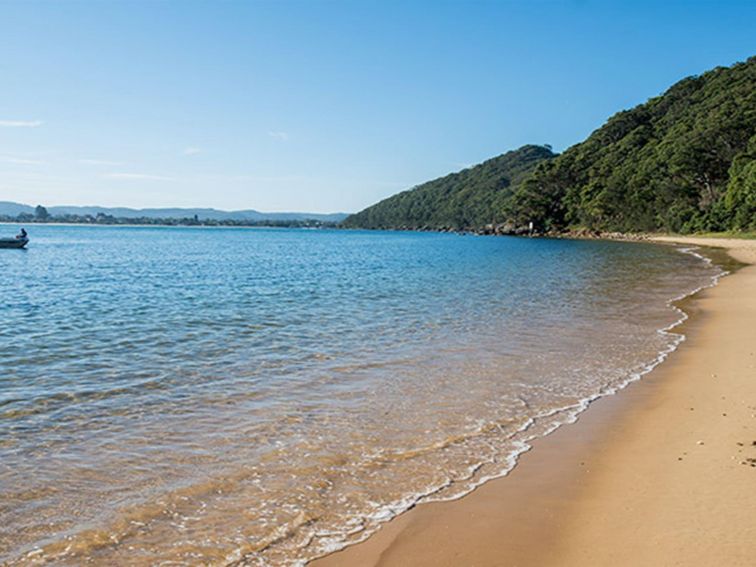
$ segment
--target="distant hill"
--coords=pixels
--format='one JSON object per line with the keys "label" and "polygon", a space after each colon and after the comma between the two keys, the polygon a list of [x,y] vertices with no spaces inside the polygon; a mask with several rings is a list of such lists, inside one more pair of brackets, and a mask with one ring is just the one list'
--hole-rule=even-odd
{"label": "distant hill", "polygon": [[34,208],[27,205],[22,204],[13,202],[4,201],[0,201],[0,216],[5,216],[14,217],[20,214],[34,214]]}
{"label": "distant hill", "polygon": [[[328,214],[318,213],[286,212],[265,213],[253,210],[225,211],[209,208],[155,208],[147,209],[113,208],[94,206],[51,206],[46,209],[53,217],[62,215],[95,216],[101,214],[121,218],[147,218],[156,219],[163,218],[168,219],[193,218],[196,214],[199,220],[280,221],[313,220],[327,222],[339,222],[349,216],[345,213],[332,213]],[[17,203],[0,201],[0,216],[10,216],[14,217],[24,213],[33,215],[36,207]]]}
{"label": "distant hill", "polygon": [[617,113],[583,142],[571,147],[555,159],[540,165],[531,177],[522,184],[508,205],[508,215],[521,223],[533,220],[543,229],[562,229],[570,226],[613,231],[662,231],[681,232],[735,230],[756,230],[756,56],[743,63],[714,69],[699,76],[683,79],[661,95],[630,110]]}
{"label": "distant hill", "polygon": [[420,229],[455,229],[474,228],[504,221],[505,204],[522,182],[538,164],[555,156],[547,146],[527,145],[494,158],[473,167],[428,182],[388,198],[360,212],[350,216],[342,223],[343,227],[380,229],[397,228]]}

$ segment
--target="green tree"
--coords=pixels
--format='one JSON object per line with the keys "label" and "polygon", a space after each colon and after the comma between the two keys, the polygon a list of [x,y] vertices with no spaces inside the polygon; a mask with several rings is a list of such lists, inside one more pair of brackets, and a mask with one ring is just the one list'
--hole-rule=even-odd
{"label": "green tree", "polygon": [[49,220],[50,216],[46,208],[42,205],[38,205],[35,209],[35,218],[40,221],[44,221]]}

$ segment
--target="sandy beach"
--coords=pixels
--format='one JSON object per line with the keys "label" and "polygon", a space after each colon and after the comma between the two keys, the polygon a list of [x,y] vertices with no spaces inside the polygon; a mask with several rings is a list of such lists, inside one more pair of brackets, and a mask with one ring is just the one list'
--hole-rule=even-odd
{"label": "sandy beach", "polygon": [[676,565],[755,565],[756,557],[756,395],[756,240],[660,237],[656,240],[725,248],[734,259],[748,265],[721,280],[718,285],[683,301],[682,307],[691,317],[680,329],[688,338],[664,364],[620,393],[597,400],[577,421],[536,442],[507,477],[490,482],[459,501],[421,504],[388,524],[366,541],[312,563],[322,567],[357,565],[467,566]]}

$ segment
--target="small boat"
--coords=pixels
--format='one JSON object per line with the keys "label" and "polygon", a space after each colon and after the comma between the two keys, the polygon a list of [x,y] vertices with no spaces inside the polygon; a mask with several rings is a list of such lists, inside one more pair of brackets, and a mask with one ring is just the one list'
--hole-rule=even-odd
{"label": "small boat", "polygon": [[23,248],[28,244],[29,240],[26,236],[22,238],[0,238],[0,249],[5,248],[10,248],[19,249]]}

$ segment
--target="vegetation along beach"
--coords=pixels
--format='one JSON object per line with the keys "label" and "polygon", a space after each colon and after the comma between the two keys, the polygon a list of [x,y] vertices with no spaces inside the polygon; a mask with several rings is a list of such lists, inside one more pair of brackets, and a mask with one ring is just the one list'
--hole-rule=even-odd
{"label": "vegetation along beach", "polygon": [[0,6],[5,84],[0,101],[0,560],[2,566],[241,566],[395,567],[750,566],[756,564],[756,258],[756,7],[750,3],[432,3],[286,2],[4,2]]}

